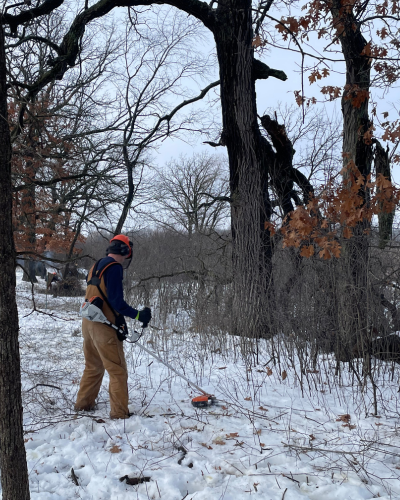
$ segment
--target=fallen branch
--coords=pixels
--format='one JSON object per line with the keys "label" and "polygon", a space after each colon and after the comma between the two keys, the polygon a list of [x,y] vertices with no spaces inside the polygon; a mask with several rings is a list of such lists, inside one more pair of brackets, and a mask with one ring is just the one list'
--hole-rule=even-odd
{"label": "fallen branch", "polygon": [[39,386],[43,386],[52,388],[57,389],[61,391],[63,390],[59,387],[53,385],[47,384],[45,384],[39,383],[27,390],[26,392],[29,392]]}
{"label": "fallen branch", "polygon": [[144,476],[136,478],[129,478],[128,475],[126,475],[118,479],[120,480],[118,481],[122,482],[125,480],[127,485],[137,485],[146,482],[150,482],[151,478],[151,477]]}
{"label": "fallen branch", "polygon": [[75,473],[73,468],[71,468],[71,476],[72,480],[76,486],[79,486],[78,478]]}

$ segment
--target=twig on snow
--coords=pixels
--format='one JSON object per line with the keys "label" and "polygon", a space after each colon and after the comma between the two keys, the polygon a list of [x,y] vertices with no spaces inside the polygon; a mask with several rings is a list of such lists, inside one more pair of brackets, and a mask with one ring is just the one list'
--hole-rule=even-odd
{"label": "twig on snow", "polygon": [[29,392],[39,386],[43,386],[52,388],[57,389],[61,391],[63,390],[60,387],[48,384],[45,384],[39,383],[37,384],[26,391],[27,392]]}

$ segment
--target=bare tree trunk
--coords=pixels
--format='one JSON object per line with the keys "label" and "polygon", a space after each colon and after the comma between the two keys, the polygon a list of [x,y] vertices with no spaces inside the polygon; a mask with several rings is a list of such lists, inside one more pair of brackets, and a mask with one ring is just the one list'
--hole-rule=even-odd
{"label": "bare tree trunk", "polygon": [[[383,210],[383,203],[380,204],[381,211],[378,215],[379,227],[379,247],[383,249],[392,237],[392,231],[395,212],[394,208],[392,212],[387,212]],[[383,148],[379,141],[375,139],[374,141],[375,147],[375,155],[374,162],[376,170],[376,175],[381,174],[391,182],[390,160],[389,157],[389,150]]]}
{"label": "bare tree trunk", "polygon": [[[371,173],[372,157],[372,141],[367,138],[372,124],[369,119],[368,112],[370,81],[370,59],[362,53],[367,44],[352,11],[346,8],[339,0],[335,0],[332,11],[346,63],[346,84],[342,99],[344,168],[349,168],[353,162],[365,179]],[[340,358],[348,356],[351,352],[355,355],[364,355],[367,341],[368,325],[368,268],[369,251],[368,232],[371,224],[365,219],[356,225],[353,230],[353,237],[346,241],[343,247],[343,281],[341,289],[343,309],[341,315],[340,340],[339,344],[342,351]],[[362,185],[358,193],[363,199],[363,206],[368,205],[369,201],[369,189]],[[344,176],[343,182],[350,185],[351,167]]]}
{"label": "bare tree trunk", "polygon": [[[36,175],[32,159],[27,159],[26,166],[26,171],[28,188],[22,192],[21,200],[22,210],[21,222],[25,230],[27,241],[25,246],[25,250],[35,252],[36,250],[36,194],[34,182],[35,176]],[[36,267],[35,262],[31,256],[29,256],[27,261],[25,261],[23,277],[23,281],[28,281],[32,283],[37,283],[36,274]],[[33,152],[28,151],[28,158]]]}
{"label": "bare tree trunk", "polygon": [[37,283],[36,274],[36,262],[29,257],[25,260],[23,268],[24,268],[23,276],[22,280],[25,281],[33,283]]}
{"label": "bare tree trunk", "polygon": [[277,333],[276,316],[276,303],[273,268],[273,257],[275,249],[274,240],[268,225],[271,221],[271,217],[273,213],[272,205],[269,194],[269,189],[268,168],[264,168],[262,173],[263,199],[263,204],[260,216],[260,227],[262,242],[260,265],[260,274],[263,278],[264,282],[264,291],[266,303],[266,310],[265,325],[263,335],[258,335],[268,338],[272,337]]}
{"label": "bare tree trunk", "polygon": [[251,0],[223,0],[218,3],[217,14],[220,28],[214,32],[220,69],[222,114],[223,118],[223,140],[227,147],[229,157],[231,198],[233,199],[231,216],[232,220],[234,281],[234,293],[232,317],[233,333],[246,337],[258,338],[262,333],[262,325],[264,309],[263,304],[265,297],[260,269],[260,258],[262,254],[261,222],[260,218],[262,203],[261,174],[260,162],[257,155],[259,133],[256,112],[255,86],[252,71],[253,60],[252,37]]}
{"label": "bare tree trunk", "polygon": [[12,216],[11,150],[10,130],[8,124],[6,81],[6,63],[3,26],[0,21],[0,259],[1,265],[0,288],[0,458],[2,493],[3,500],[26,500],[30,498],[29,485],[23,434],[20,361],[18,339],[18,316],[15,291],[15,269],[16,265],[13,239]]}
{"label": "bare tree trunk", "polygon": [[[21,213],[20,222],[25,231],[26,238],[25,251],[36,252],[36,189],[35,185],[36,169],[34,155],[35,141],[31,138],[34,133],[31,126],[26,144],[26,151],[25,155],[26,159],[25,171],[27,188],[22,191],[21,198]],[[33,257],[29,256],[24,265],[23,281],[27,281],[33,283],[37,283],[36,274],[36,264]]]}

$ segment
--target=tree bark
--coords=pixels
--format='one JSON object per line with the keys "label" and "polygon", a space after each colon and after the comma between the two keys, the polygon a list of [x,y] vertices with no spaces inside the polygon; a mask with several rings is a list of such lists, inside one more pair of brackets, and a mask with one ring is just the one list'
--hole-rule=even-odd
{"label": "tree bark", "polygon": [[10,132],[8,122],[6,82],[6,63],[4,33],[2,23],[0,22],[0,172],[0,260],[1,264],[0,283],[0,458],[2,493],[3,500],[26,500],[30,499],[29,484],[23,433],[20,362],[18,338],[18,315],[15,292],[16,283],[15,276],[16,261],[13,239],[12,214],[11,150]]}
{"label": "tree bark", "polygon": [[[34,165],[33,150],[33,141],[31,137],[29,137],[26,157],[27,157],[25,169],[26,173],[26,182],[27,188],[21,192],[21,215],[20,222],[25,230],[26,238],[25,251],[36,252],[36,190],[34,182],[36,175],[36,170]],[[27,261],[25,261],[23,277],[23,281],[27,281],[33,283],[37,283],[36,274],[36,264],[32,257],[28,257]]]}
{"label": "tree bark", "polygon": [[[346,84],[342,99],[344,172],[343,183],[350,186],[350,175],[353,164],[365,178],[371,173],[372,157],[372,142],[367,136],[372,124],[369,119],[368,112],[370,81],[370,59],[362,52],[368,44],[361,32],[360,25],[354,15],[352,9],[345,5],[339,0],[335,0],[332,10],[332,14],[338,34],[346,64]],[[351,352],[355,355],[363,356],[367,344],[368,320],[368,279],[369,251],[368,232],[370,228],[369,220],[364,219],[353,228],[353,237],[344,241],[342,260],[343,281],[339,290],[338,300],[342,300],[342,311],[340,316],[339,333],[339,358],[345,359]],[[362,199],[362,207],[369,204],[369,190],[363,185],[358,192]]]}
{"label": "tree bark", "polygon": [[223,124],[223,140],[227,147],[230,167],[231,213],[232,234],[233,238],[234,293],[232,317],[232,333],[246,337],[256,338],[262,335],[263,326],[264,298],[262,278],[260,274],[262,246],[260,213],[263,202],[261,183],[261,167],[257,152],[260,133],[257,122],[255,87],[252,71],[253,64],[251,0],[223,0],[218,3],[217,14],[218,26],[213,32],[216,43],[220,71],[221,91],[221,101]]}
{"label": "tree bark", "polygon": [[[381,202],[380,207],[381,211],[378,215],[379,227],[379,248],[384,249],[392,237],[392,231],[395,212],[395,208],[393,211],[389,212],[383,210],[383,205]],[[388,148],[386,151],[377,139],[374,140],[375,148],[375,157],[374,162],[376,171],[376,175],[381,174],[391,182],[391,177],[389,153]]]}

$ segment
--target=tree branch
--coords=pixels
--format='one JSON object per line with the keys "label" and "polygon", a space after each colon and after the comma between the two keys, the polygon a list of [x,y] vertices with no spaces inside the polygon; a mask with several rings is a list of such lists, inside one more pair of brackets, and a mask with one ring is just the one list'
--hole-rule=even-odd
{"label": "tree branch", "polygon": [[[24,43],[32,40],[44,43],[47,45],[60,55],[61,51],[59,46],[56,44],[45,38],[40,36],[30,35],[19,40],[14,44],[8,45],[7,48],[14,48]],[[29,86],[26,87],[29,88]]]}
{"label": "tree branch", "polygon": [[45,0],[42,4],[37,7],[32,8],[24,11],[17,15],[13,15],[5,13],[0,19],[2,24],[8,24],[12,32],[15,33],[19,25],[37,18],[50,13],[57,8],[63,4],[64,0]]}
{"label": "tree branch", "polygon": [[46,186],[51,186],[60,182],[64,181],[80,179],[86,177],[87,177],[87,169],[83,172],[75,175],[65,176],[56,177],[48,181],[33,180],[30,184],[24,184],[17,186],[13,188],[13,192],[17,192],[22,191],[33,185],[45,187]]}
{"label": "tree branch", "polygon": [[155,275],[144,278],[142,278],[137,282],[136,286],[138,286],[143,282],[148,281],[154,279],[156,279],[160,280],[164,278],[173,277],[184,274],[188,274],[189,275],[194,279],[196,279],[199,273],[196,271],[191,270],[189,271],[183,270],[185,271],[180,271],[167,274],[159,275]]}
{"label": "tree branch", "polygon": [[273,0],[267,0],[266,5],[263,6],[261,10],[261,16],[257,20],[254,32],[257,36],[259,33],[259,31],[264,20],[266,16],[266,15],[270,8],[273,2]]}
{"label": "tree branch", "polygon": [[291,171],[291,176],[295,183],[299,186],[303,193],[303,201],[304,205],[307,205],[311,198],[314,194],[314,189],[312,185],[309,181],[307,177],[298,169],[293,167]]}
{"label": "tree branch", "polygon": [[213,199],[211,200],[213,201],[205,203],[201,203],[195,210],[186,212],[189,214],[194,214],[200,210],[202,208],[206,207],[210,207],[215,203],[219,201],[227,202],[232,203],[233,201],[231,197],[223,196],[218,196],[216,197],[210,194],[206,193],[201,193],[201,192],[197,194],[200,195],[204,195],[209,197]]}
{"label": "tree branch", "polygon": [[278,79],[283,81],[287,81],[287,75],[283,71],[271,68],[260,60],[254,59],[253,62],[253,77],[255,80],[262,79],[266,79],[270,77],[270,76]]}

